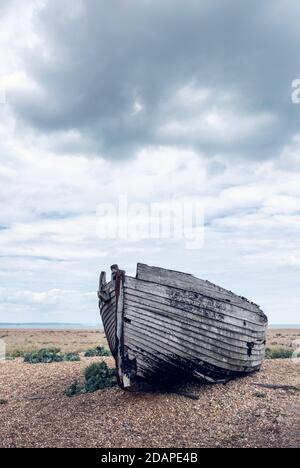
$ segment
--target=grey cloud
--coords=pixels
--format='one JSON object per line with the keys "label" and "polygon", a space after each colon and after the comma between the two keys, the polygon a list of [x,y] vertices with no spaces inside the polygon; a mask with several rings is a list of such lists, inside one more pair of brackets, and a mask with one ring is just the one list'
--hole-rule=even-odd
{"label": "grey cloud", "polygon": [[[299,13],[299,4],[294,0],[286,1],[284,9],[280,1],[265,1],[241,2],[236,0],[182,1],[178,0],[154,1],[140,0],[118,1],[90,0],[84,3],[81,11],[73,8],[81,2],[50,0],[35,19],[35,27],[42,41],[43,48],[25,53],[25,64],[28,74],[40,85],[40,92],[16,93],[10,98],[16,113],[24,123],[43,133],[76,130],[82,135],[82,149],[91,154],[96,152],[113,157],[127,156],[140,147],[153,144],[188,145],[207,152],[225,151],[247,157],[265,157],[275,154],[298,130],[300,107],[291,104],[291,81],[298,76],[300,67],[297,48],[300,37],[299,29],[292,18]],[[214,91],[210,99],[191,112],[191,120],[204,117],[209,110],[214,109],[217,113],[225,109],[236,115],[235,127],[239,125],[239,116],[254,117],[267,113],[274,116],[274,121],[249,134],[230,138],[225,144],[216,131],[215,138],[205,139],[205,130],[201,133],[196,130],[187,136],[162,134],[159,129],[175,117],[180,122],[185,122],[188,110],[170,104],[176,91],[191,82],[197,88],[208,87]],[[226,103],[218,102],[220,91],[233,97]],[[133,116],[133,106],[137,99],[144,110]],[[79,142],[67,146],[67,150],[75,152]],[[62,144],[61,151],[65,151],[66,147]]]}

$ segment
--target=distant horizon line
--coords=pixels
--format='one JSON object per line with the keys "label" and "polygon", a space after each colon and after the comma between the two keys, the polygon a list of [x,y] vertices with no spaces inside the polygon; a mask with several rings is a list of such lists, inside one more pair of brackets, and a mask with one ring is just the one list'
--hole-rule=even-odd
{"label": "distant horizon line", "polygon": [[[76,325],[80,326],[84,325],[93,326],[97,326],[101,324],[101,322],[49,322],[0,322],[0,327],[3,325],[55,325],[72,325],[72,326]],[[283,325],[288,326],[286,325],[293,326],[299,326],[300,328],[300,323],[270,323],[269,326],[278,326]]]}
{"label": "distant horizon line", "polygon": [[68,324],[73,325],[92,324],[98,324],[95,322],[0,322],[0,325],[5,324],[11,325],[15,325],[26,324],[26,325],[31,324]]}

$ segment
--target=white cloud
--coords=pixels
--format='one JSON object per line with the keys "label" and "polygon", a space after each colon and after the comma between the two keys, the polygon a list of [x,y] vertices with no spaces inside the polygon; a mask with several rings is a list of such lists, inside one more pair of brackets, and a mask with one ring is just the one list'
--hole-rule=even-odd
{"label": "white cloud", "polygon": [[5,316],[1,316],[1,321],[22,322],[26,321],[30,322],[32,321],[49,322],[53,321],[62,322],[75,322],[81,319],[83,323],[88,323],[86,317],[94,307],[97,297],[95,292],[82,292],[74,290],[67,290],[55,289],[38,292],[27,290],[20,290],[13,288],[0,288],[0,304],[1,310],[5,310]]}
{"label": "white cloud", "polygon": [[[159,78],[170,79],[172,86],[156,87],[145,79],[145,62],[137,67],[149,89],[149,97],[144,87],[130,87],[130,76],[120,75],[130,90],[129,96],[118,96],[115,115],[111,112],[109,99],[108,119],[101,120],[107,131],[111,142],[122,128],[123,110],[129,121],[130,138],[141,141],[129,158],[111,160],[90,143],[90,123],[99,141],[102,137],[97,116],[94,122],[90,114],[91,101],[86,110],[88,121],[76,126],[76,111],[74,125],[49,126],[45,131],[21,119],[12,106],[17,98],[30,104],[45,100],[46,106],[37,116],[54,115],[58,105],[65,111],[65,103],[59,100],[68,90],[55,81],[47,80],[47,90],[42,77],[43,66],[56,78],[57,66],[63,66],[58,76],[63,77],[64,59],[75,60],[69,43],[58,52],[54,38],[56,30],[49,27],[46,45],[40,30],[51,18],[46,15],[37,21],[37,14],[52,2],[12,0],[9,7],[3,7],[0,23],[0,86],[8,92],[6,105],[0,105],[0,282],[0,321],[98,321],[96,290],[99,271],[117,262],[133,275],[137,261],[188,271],[221,284],[260,303],[269,315],[271,322],[299,322],[300,214],[300,136],[295,134],[292,140],[280,139],[281,152],[253,160],[244,156],[255,141],[263,153],[266,138],[276,139],[280,117],[275,106],[263,106],[260,99],[257,109],[248,104],[252,96],[241,95],[241,86],[222,86],[222,81],[199,79],[186,81],[174,63],[170,69],[159,70]],[[187,251],[181,241],[152,241],[100,240],[96,232],[96,209],[99,202],[117,202],[119,195],[127,195],[129,202],[164,203],[170,200],[202,200],[205,210],[206,224],[204,248],[198,251]],[[83,1],[56,2],[52,15],[62,8],[62,16],[77,20],[86,19],[87,7]],[[35,55],[41,57],[32,70],[28,61]],[[76,87],[71,89],[68,103],[72,110],[73,94]],[[273,19],[278,22],[280,9],[278,2]],[[150,65],[155,66],[152,55],[147,55]],[[60,35],[64,30],[64,22],[58,25]],[[180,80],[171,79],[177,69]],[[144,133],[138,133],[139,125],[145,125]],[[74,40],[70,27],[68,40]],[[85,29],[78,28],[82,35],[86,34]],[[166,59],[156,64],[161,68]],[[106,108],[101,101],[101,113]],[[120,141],[127,136],[121,132]],[[83,80],[80,87],[90,82]],[[208,2],[204,12],[209,11]]]}
{"label": "white cloud", "polygon": [[[133,274],[136,262],[142,261],[188,271],[218,282],[259,302],[270,315],[271,321],[280,321],[279,313],[272,310],[270,295],[259,292],[258,278],[254,280],[255,287],[248,284],[250,275],[255,278],[255,272],[273,276],[275,284],[284,273],[283,284],[291,281],[299,267],[299,202],[300,198],[299,173],[285,170],[283,160],[288,154],[286,148],[277,160],[265,162],[239,160],[232,165],[225,154],[208,158],[191,150],[172,147],[146,147],[131,160],[118,164],[99,158],[55,154],[33,144],[37,141],[32,137],[24,140],[23,135],[16,133],[16,127],[7,115],[7,122],[2,124],[2,133],[0,175],[2,191],[0,222],[0,254],[2,266],[0,277],[2,282],[0,312],[2,320],[39,320],[46,313],[49,321],[98,321],[97,299],[88,292],[97,288],[97,278],[100,271],[116,261]],[[186,251],[182,242],[154,241],[130,242],[114,240],[101,241],[96,234],[96,208],[99,203],[118,200],[119,195],[127,195],[129,202],[144,202],[197,199],[203,201],[207,223],[204,248],[199,251]],[[277,291],[278,301],[290,304],[291,310],[295,310],[296,296],[286,297],[282,289]],[[297,321],[295,314],[291,312],[289,321]]]}

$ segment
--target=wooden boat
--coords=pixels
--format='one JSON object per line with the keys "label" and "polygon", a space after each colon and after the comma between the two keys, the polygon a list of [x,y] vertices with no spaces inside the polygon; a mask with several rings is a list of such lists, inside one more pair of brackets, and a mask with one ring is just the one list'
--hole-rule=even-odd
{"label": "wooden boat", "polygon": [[119,385],[124,389],[131,390],[139,389],[147,382],[153,384],[198,378],[203,381],[214,383],[221,382],[252,373],[260,369],[265,353],[267,318],[258,306],[244,298],[211,283],[197,278],[189,274],[138,264],[136,278],[128,276],[115,265],[111,267],[112,275],[110,282],[106,282],[106,272],[101,272],[98,296],[101,316],[110,349],[116,361]]}

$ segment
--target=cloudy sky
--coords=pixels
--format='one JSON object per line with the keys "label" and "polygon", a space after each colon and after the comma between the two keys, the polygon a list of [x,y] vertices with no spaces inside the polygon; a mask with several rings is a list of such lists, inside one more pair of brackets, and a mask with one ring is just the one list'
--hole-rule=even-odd
{"label": "cloudy sky", "polygon": [[[99,272],[116,262],[130,274],[134,274],[137,261],[189,272],[222,285],[259,303],[268,315],[271,323],[299,323],[300,287],[300,106],[291,102],[291,82],[300,77],[299,43],[300,4],[298,0],[255,0],[248,2],[236,0],[41,0],[0,0],[0,322],[98,322],[96,290]],[[169,200],[202,202],[205,214],[204,245],[198,250],[186,249],[184,241],[171,239],[154,240],[100,239],[97,233],[97,206],[102,203],[116,203],[120,194],[126,196],[130,203],[164,203]]]}

